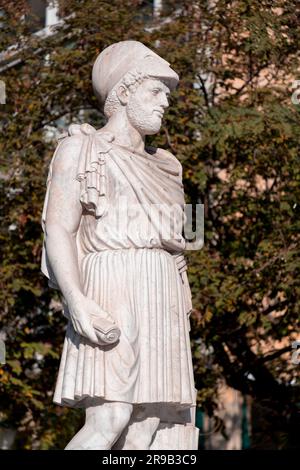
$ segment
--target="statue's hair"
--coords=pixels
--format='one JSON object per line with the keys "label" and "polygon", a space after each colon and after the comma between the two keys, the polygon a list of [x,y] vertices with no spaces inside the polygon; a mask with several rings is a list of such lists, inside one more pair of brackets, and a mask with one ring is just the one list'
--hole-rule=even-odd
{"label": "statue's hair", "polygon": [[150,77],[139,70],[135,69],[126,73],[122,78],[113,88],[110,92],[105,102],[104,109],[104,113],[107,118],[110,118],[117,110],[121,106],[116,90],[117,92],[118,87],[122,85],[128,89],[132,93],[134,93],[139,85],[146,79]]}

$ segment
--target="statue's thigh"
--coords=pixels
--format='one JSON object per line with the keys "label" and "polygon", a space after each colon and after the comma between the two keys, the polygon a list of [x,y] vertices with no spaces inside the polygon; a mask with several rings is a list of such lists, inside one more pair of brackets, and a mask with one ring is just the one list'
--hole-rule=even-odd
{"label": "statue's thigh", "polygon": [[86,409],[86,425],[92,424],[96,428],[100,427],[103,429],[104,425],[107,428],[111,429],[115,427],[119,429],[124,429],[127,425],[130,420],[132,413],[133,408],[131,404],[120,402],[110,402],[103,400],[97,402],[97,401],[90,400],[89,406]]}
{"label": "statue's thigh", "polygon": [[150,405],[134,405],[130,421],[128,425],[113,448],[119,450],[148,450],[154,435],[159,425],[160,421],[159,417],[157,415],[157,408]]}

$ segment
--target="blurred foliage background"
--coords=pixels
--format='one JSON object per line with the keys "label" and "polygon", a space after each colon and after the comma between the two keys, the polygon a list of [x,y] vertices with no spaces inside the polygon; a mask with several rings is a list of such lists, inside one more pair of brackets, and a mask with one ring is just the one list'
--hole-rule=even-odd
{"label": "blurred foliage background", "polygon": [[192,339],[198,406],[210,416],[218,415],[218,384],[224,382],[253,400],[265,417],[252,435],[252,448],[294,448],[298,446],[299,420],[299,365],[292,363],[292,342],[299,337],[299,172],[300,108],[294,80],[299,79],[300,6],[297,0],[258,0],[164,1],[160,14],[153,15],[151,2],[136,0],[64,0],[59,2],[61,21],[49,35],[35,34],[38,29],[28,1],[0,2],[0,47],[1,51],[0,78],[6,85],[7,103],[0,105],[0,169],[1,337],[6,341],[7,361],[0,369],[0,425],[17,431],[14,447],[18,449],[62,449],[83,421],[81,412],[55,406],[52,397],[66,326],[58,293],[50,289],[40,271],[42,236],[40,223],[48,166],[56,145],[56,136],[72,122],[88,122],[99,128],[104,122],[91,88],[91,69],[96,56],[111,43],[127,39],[140,40],[170,62],[181,78],[178,88],[172,94],[170,107],[159,135],[148,142],[171,150],[183,164],[186,202],[203,203],[205,207],[205,243],[202,250],[187,252],[194,307],[192,318]]}

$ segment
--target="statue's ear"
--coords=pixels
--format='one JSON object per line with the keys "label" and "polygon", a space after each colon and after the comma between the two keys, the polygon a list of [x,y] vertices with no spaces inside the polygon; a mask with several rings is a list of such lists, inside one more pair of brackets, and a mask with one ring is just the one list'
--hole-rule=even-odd
{"label": "statue's ear", "polygon": [[121,85],[117,88],[116,93],[117,95],[119,100],[122,105],[126,105],[128,103],[129,95],[129,91],[127,87],[123,85]]}

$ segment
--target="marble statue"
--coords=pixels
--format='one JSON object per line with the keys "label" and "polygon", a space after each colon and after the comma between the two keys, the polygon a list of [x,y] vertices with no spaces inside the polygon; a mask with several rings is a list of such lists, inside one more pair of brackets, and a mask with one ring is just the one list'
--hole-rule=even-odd
{"label": "marble statue", "polygon": [[189,334],[189,317],[192,307],[186,262],[184,257],[185,241],[182,232],[184,201],[181,164],[168,150],[145,146],[145,136],[157,133],[160,129],[164,112],[168,106],[168,95],[177,85],[179,77],[166,61],[138,41],[124,41],[110,45],[99,54],[93,67],[92,84],[107,121],[103,128],[97,130],[89,124],[72,124],[59,142],[50,165],[42,221],[44,236],[42,271],[48,277],[50,286],[60,290],[68,323],[54,396],[54,403],[64,406],[85,408],[86,422],[65,449],[197,449],[198,431],[194,424],[196,393],[194,383]]}

